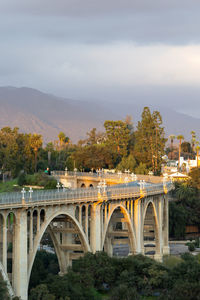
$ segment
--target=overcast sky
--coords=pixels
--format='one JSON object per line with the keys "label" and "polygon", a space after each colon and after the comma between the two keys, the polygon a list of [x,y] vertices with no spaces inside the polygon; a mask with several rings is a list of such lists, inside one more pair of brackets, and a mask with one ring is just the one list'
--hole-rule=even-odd
{"label": "overcast sky", "polygon": [[149,103],[164,104],[189,114],[200,117],[200,1],[193,0],[64,0],[0,0],[0,86],[12,85],[17,86],[27,86],[67,98],[110,101],[138,101],[148,105]]}

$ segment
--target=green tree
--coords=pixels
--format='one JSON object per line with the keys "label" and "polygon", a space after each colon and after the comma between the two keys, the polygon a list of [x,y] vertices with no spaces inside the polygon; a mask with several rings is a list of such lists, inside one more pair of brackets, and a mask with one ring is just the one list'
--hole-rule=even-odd
{"label": "green tree", "polygon": [[16,141],[18,133],[18,128],[11,129],[10,127],[5,127],[0,130],[0,166],[3,172],[7,171],[11,171],[12,175],[15,175],[17,167],[19,161],[18,156],[18,145]]}
{"label": "green tree", "polygon": [[180,163],[181,149],[182,139],[183,141],[184,137],[183,135],[178,135],[177,138],[178,141],[179,139],[179,153],[178,166],[178,170],[180,170]]}
{"label": "green tree", "polygon": [[64,132],[61,132],[58,134],[59,142],[60,145],[59,146],[60,151],[64,146],[65,145],[70,142],[68,141],[70,140],[69,137],[66,136]]}
{"label": "green tree", "polygon": [[155,174],[159,173],[161,168],[162,158],[165,152],[164,151],[166,139],[164,137],[164,129],[162,126],[162,118],[159,112],[155,111],[151,114],[149,107],[145,107],[142,114],[142,119],[138,122],[137,129],[135,133],[136,140],[135,147],[135,154],[138,162],[145,163],[149,169],[153,170]]}
{"label": "green tree", "polygon": [[173,143],[175,138],[175,134],[174,136],[173,134],[169,136],[170,142],[171,158],[172,161],[173,146]]}
{"label": "green tree", "polygon": [[33,134],[31,135],[30,136],[30,145],[33,150],[34,154],[34,167],[36,173],[37,170],[37,159],[38,151],[42,145],[43,141],[42,140],[42,136],[38,134]]}
{"label": "green tree", "polygon": [[196,139],[196,135],[195,131],[191,131],[192,138],[191,139],[191,146],[194,153],[195,151],[195,147]]}
{"label": "green tree", "polygon": [[0,299],[5,300],[9,300],[10,298],[8,294],[8,291],[6,282],[4,281],[0,278]]}
{"label": "green tree", "polygon": [[45,284],[41,284],[39,285],[35,288],[34,288],[31,290],[29,299],[32,300],[55,300],[56,297],[54,295],[50,294],[48,289],[46,285]]}
{"label": "green tree", "polygon": [[128,154],[130,155],[127,157],[123,157],[121,161],[117,166],[116,169],[121,171],[130,170],[128,171],[132,172],[134,171],[137,164],[135,159],[132,154]]}
{"label": "green tree", "polygon": [[120,120],[118,121],[106,121],[105,120],[104,125],[106,132],[106,143],[108,147],[110,147],[121,156],[126,156],[127,152],[128,145],[130,137],[130,129],[128,128],[128,124]]}

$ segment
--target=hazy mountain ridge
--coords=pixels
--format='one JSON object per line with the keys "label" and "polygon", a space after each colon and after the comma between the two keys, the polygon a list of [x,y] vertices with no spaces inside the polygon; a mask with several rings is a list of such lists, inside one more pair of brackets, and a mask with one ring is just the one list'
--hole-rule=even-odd
{"label": "hazy mountain ridge", "polygon": [[[42,134],[45,142],[55,140],[60,131],[64,131],[74,142],[86,136],[86,132],[95,127],[99,129],[103,129],[103,124],[106,119],[125,119],[125,116],[128,114],[133,116],[134,127],[136,128],[137,122],[140,118],[143,107],[137,99],[130,104],[105,102],[95,103],[61,98],[29,88],[0,87],[0,127],[10,126],[11,127],[19,127],[22,132],[36,132]],[[163,122],[166,129],[166,135],[172,134],[184,134],[185,138],[189,138],[191,130],[197,130],[197,136],[199,132],[200,119],[194,118],[177,112],[171,109],[162,106],[156,107],[151,106],[151,109],[160,111],[163,118]]]}

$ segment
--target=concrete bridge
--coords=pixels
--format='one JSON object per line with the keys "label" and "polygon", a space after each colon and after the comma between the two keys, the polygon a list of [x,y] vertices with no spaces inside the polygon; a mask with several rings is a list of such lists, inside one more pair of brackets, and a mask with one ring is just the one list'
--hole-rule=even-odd
{"label": "concrete bridge", "polygon": [[[47,235],[51,237],[58,259],[61,274],[66,273],[73,260],[78,258],[87,252],[106,251],[109,255],[113,256],[113,246],[117,244],[129,244],[129,254],[141,253],[145,255],[150,255],[156,259],[161,261],[164,254],[169,254],[168,235],[168,192],[173,189],[173,183],[162,181],[157,177],[151,180],[158,183],[148,183],[133,181],[130,175],[120,175],[106,175],[107,179],[91,174],[82,174],[82,181],[86,175],[85,186],[92,184],[94,188],[76,188],[67,190],[59,185],[57,190],[39,191],[24,191],[17,193],[8,193],[0,195],[0,269],[4,278],[8,280],[10,294],[20,296],[22,300],[27,300],[27,292],[32,268],[38,248],[43,238]],[[69,186],[68,182],[85,183],[78,180],[79,174],[68,174],[54,173],[57,179]],[[112,185],[108,186],[109,181]]]}

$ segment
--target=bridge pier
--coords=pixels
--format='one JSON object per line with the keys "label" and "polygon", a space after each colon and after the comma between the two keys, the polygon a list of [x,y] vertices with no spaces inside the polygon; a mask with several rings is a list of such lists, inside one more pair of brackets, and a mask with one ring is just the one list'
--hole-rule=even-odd
{"label": "bridge pier", "polygon": [[28,287],[27,280],[28,276],[27,271],[27,221],[27,215],[26,210],[22,210],[17,213],[16,220],[16,240],[14,250],[14,259],[15,261],[13,273],[14,277],[13,287],[15,292],[17,296],[21,297],[22,300],[27,300],[28,298]]}
{"label": "bridge pier", "polygon": [[101,251],[101,216],[100,212],[101,206],[97,204],[93,204],[91,208],[91,214],[90,231],[90,244],[92,252],[94,253],[98,251]]}
{"label": "bridge pier", "polygon": [[142,246],[142,236],[143,238],[142,229],[142,223],[143,221],[141,215],[141,200],[140,198],[136,200],[135,199],[134,206],[134,225],[136,237],[136,253],[139,254],[141,253],[144,254],[144,250]]}

